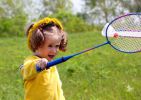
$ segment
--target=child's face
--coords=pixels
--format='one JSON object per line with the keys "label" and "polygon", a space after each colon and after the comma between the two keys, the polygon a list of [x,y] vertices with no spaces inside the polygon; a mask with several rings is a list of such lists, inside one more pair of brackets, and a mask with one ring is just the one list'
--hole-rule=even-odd
{"label": "child's face", "polygon": [[55,35],[54,36],[50,36],[46,37],[46,39],[44,45],[43,45],[36,50],[37,53],[40,57],[45,58],[50,61],[51,60],[56,56],[59,50],[60,42],[61,44],[61,38],[60,40],[59,36]]}

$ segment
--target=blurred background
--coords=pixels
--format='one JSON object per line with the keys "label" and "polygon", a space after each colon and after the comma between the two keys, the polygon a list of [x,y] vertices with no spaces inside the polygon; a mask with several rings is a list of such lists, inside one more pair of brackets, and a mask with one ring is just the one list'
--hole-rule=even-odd
{"label": "blurred background", "polygon": [[[104,42],[106,37],[101,36],[101,31],[103,27],[106,23],[111,21],[115,18],[121,15],[133,12],[141,12],[141,0],[0,0],[0,100],[23,100],[24,97],[23,82],[22,78],[20,74],[19,66],[27,56],[32,55],[32,53],[28,50],[26,41],[25,32],[26,27],[29,23],[38,21],[40,19],[46,17],[54,17],[59,19],[62,23],[66,32],[68,33],[69,41],[68,47],[68,51],[64,53],[59,53],[57,58],[62,56],[71,54],[85,49]],[[127,54],[119,52],[113,49],[109,46],[105,46],[89,52],[74,58],[62,64],[57,65],[63,85],[64,94],[67,100],[141,100],[141,62],[140,64],[141,55],[140,53],[132,54]]]}
{"label": "blurred background", "polygon": [[141,10],[141,1],[139,0],[1,0],[0,3],[0,36],[5,36],[9,35],[14,36],[12,35],[23,36],[23,32],[25,25],[30,22],[35,21],[41,18],[51,16],[55,17],[61,20],[63,24],[65,27],[66,31],[71,32],[81,32],[93,30],[93,26],[99,29],[99,26],[103,25],[107,22],[111,21],[114,18],[122,14],[123,14],[131,12],[140,12]]}

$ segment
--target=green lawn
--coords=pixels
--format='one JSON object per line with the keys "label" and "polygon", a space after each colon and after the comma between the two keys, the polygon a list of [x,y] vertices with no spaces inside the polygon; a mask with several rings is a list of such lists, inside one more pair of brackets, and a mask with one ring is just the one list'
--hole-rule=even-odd
{"label": "green lawn", "polygon": [[[141,100],[141,63],[140,61],[141,57],[140,53],[131,54],[127,54],[119,52],[115,50],[108,45],[104,46],[96,49],[86,53],[73,58],[66,62],[58,65],[60,75],[63,85],[64,94],[67,100]],[[16,37],[12,37],[10,38],[0,38],[0,100],[23,100],[23,83],[18,67],[21,64],[25,57],[32,53],[27,49],[26,42],[26,38]],[[69,38],[68,51],[65,53],[61,53],[56,57],[62,57],[60,56],[72,54],[101,43],[105,42],[105,38],[101,36],[98,32],[88,32],[86,33],[77,33],[69,34]]]}

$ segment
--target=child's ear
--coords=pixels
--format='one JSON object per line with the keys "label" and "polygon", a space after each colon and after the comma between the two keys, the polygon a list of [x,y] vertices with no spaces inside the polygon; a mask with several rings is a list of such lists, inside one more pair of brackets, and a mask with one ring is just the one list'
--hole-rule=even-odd
{"label": "child's ear", "polygon": [[44,44],[43,42],[38,48],[43,48]]}
{"label": "child's ear", "polygon": [[27,26],[25,28],[25,33],[27,37],[29,33],[29,30],[33,27],[34,23],[29,23],[31,24],[27,24]]}

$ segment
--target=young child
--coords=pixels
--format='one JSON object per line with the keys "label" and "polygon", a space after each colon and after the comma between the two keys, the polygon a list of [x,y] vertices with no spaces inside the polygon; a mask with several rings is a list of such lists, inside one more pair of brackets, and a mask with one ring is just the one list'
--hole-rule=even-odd
{"label": "young child", "polygon": [[[25,59],[23,66],[21,69],[21,73],[23,77],[24,82],[25,96],[25,100],[65,100],[61,86],[61,82],[59,76],[56,66],[51,67],[47,69],[46,66],[48,62],[49,61],[53,60],[53,59],[57,54],[59,50],[61,51],[65,51],[66,49],[67,43],[67,39],[66,34],[63,30],[63,28],[61,24],[57,19],[53,18],[45,18],[31,25],[27,30],[27,40],[29,49],[33,52],[33,55],[30,56]],[[43,71],[38,71],[39,68],[43,69],[41,70]]]}

